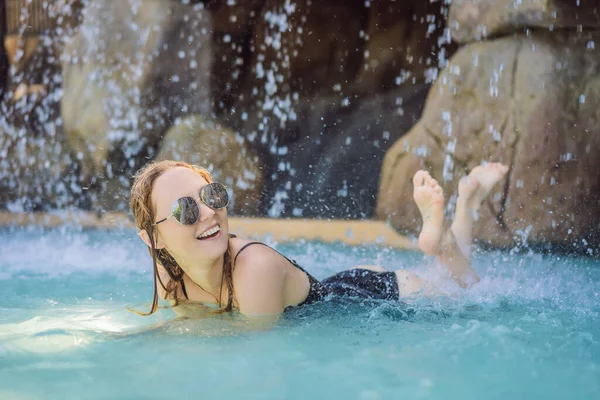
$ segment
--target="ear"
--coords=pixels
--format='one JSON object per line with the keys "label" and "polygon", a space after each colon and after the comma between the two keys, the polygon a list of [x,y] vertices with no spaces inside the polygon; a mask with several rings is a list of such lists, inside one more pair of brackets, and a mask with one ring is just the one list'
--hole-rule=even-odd
{"label": "ear", "polygon": [[[150,249],[152,247],[151,244],[150,238],[147,230],[143,229],[138,232],[138,235]],[[155,241],[154,246],[155,249],[161,249],[165,247],[164,244],[160,238],[160,235],[156,235],[159,236]]]}

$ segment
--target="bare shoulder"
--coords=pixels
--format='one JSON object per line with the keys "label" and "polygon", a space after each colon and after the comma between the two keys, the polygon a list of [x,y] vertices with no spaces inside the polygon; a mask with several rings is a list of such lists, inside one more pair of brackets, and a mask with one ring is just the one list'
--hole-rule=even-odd
{"label": "bare shoulder", "polygon": [[[239,254],[235,263],[233,275],[236,299],[239,305],[240,312],[247,315],[266,315],[280,313],[284,307],[286,268],[286,259],[269,247],[261,244],[255,244],[246,248]],[[240,245],[238,243],[232,247],[234,257],[245,244]]]}
{"label": "bare shoulder", "polygon": [[264,244],[243,239],[235,238],[231,242],[232,252],[232,256],[235,262],[234,268],[234,272],[244,273],[246,271],[250,271],[255,273],[266,272],[270,270],[281,268],[286,263],[286,259],[272,248]]}

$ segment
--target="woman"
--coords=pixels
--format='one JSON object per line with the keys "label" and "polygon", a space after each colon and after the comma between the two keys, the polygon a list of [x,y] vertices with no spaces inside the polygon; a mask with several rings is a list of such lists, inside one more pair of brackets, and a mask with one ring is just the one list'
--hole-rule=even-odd
{"label": "woman", "polygon": [[[345,271],[319,282],[297,264],[266,245],[230,235],[226,208],[229,198],[223,185],[215,183],[207,170],[186,163],[173,161],[160,161],[148,165],[136,174],[131,192],[130,205],[141,237],[148,247],[153,260],[155,288],[151,314],[158,308],[158,297],[173,300],[176,304],[185,301],[216,305],[223,311],[237,310],[247,316],[277,316],[287,308],[313,303],[332,295],[392,300],[397,300],[423,292],[427,294],[431,292],[426,283],[414,274],[404,270],[389,272],[374,266],[361,266]],[[426,171],[418,171],[413,178],[414,198],[422,215],[423,226],[419,239],[419,246],[424,253],[437,256],[442,265],[447,267],[453,279],[465,288],[479,280],[470,264],[471,229],[474,214],[493,187],[506,174],[507,168],[500,164],[488,164],[475,168],[466,179],[460,181],[455,220],[449,230],[444,227],[444,197],[440,186]]]}

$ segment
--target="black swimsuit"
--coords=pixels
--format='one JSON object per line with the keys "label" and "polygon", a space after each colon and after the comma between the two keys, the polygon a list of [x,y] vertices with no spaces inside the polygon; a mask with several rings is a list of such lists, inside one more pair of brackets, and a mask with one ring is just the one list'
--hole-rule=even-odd
{"label": "black swimsuit", "polygon": [[245,249],[251,245],[258,244],[266,246],[277,252],[297,268],[301,270],[307,275],[310,286],[309,292],[306,299],[297,306],[305,305],[324,300],[328,296],[352,297],[360,299],[393,300],[399,300],[399,293],[397,277],[395,273],[390,271],[380,272],[360,268],[343,271],[325,279],[320,282],[295,262],[271,247],[261,242],[251,242],[246,244],[239,250],[234,259],[234,265],[240,253]]}
{"label": "black swimsuit", "polygon": [[[265,244],[260,242],[251,242],[246,244],[239,250],[234,259],[234,265],[241,252],[251,245],[258,244],[268,247],[278,253],[294,266],[302,271],[307,275],[310,286],[309,292],[305,300],[295,307],[322,301],[330,296],[351,297],[361,299],[390,300],[399,300],[399,291],[397,278],[395,273],[389,271],[381,272],[358,268],[344,271],[327,278],[320,282],[295,262],[276,250]],[[187,300],[188,297],[184,281],[182,279],[181,286],[184,294]]]}

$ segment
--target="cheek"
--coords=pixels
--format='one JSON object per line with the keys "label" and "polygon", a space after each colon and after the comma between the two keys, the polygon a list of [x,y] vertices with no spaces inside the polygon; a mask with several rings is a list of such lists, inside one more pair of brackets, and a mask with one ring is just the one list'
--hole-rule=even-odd
{"label": "cheek", "polygon": [[229,231],[227,210],[225,209],[222,210],[218,211],[217,214],[219,218],[219,223],[221,227],[222,230],[226,230],[228,234]]}
{"label": "cheek", "polygon": [[185,247],[185,239],[193,237],[193,233],[184,227],[175,225],[167,227],[161,232],[163,241],[167,248],[168,249],[176,250]]}

